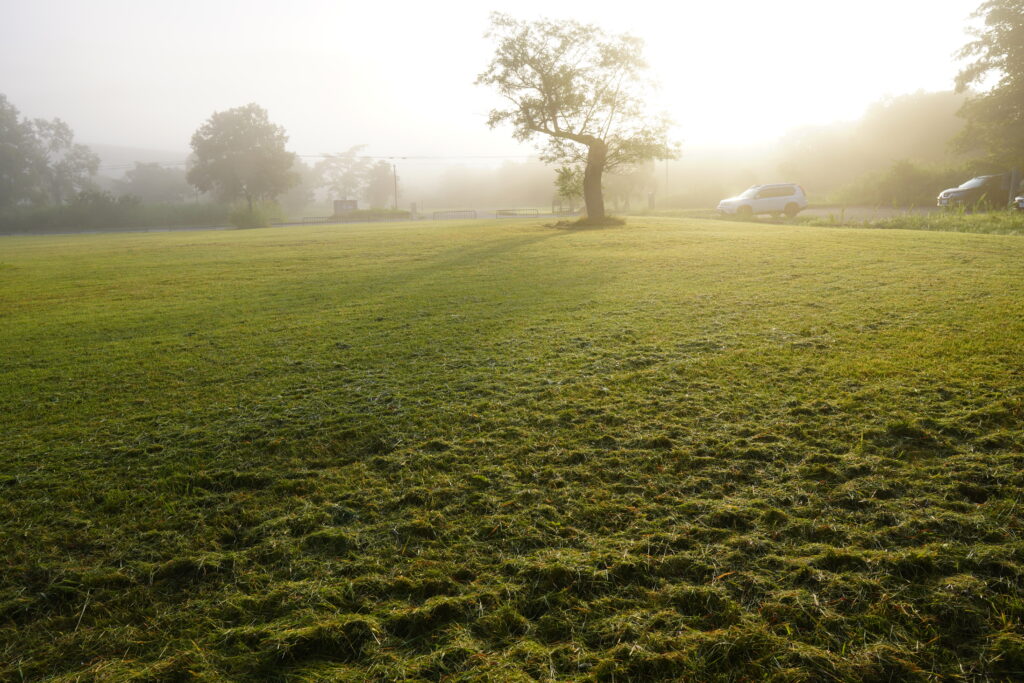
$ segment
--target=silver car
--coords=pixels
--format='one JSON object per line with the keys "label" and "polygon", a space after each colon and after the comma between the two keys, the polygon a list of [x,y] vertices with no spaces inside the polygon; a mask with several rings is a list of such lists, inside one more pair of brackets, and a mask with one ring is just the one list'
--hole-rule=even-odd
{"label": "silver car", "polygon": [[808,206],[805,190],[800,185],[793,183],[780,183],[753,186],[737,196],[725,199],[718,204],[717,211],[722,214],[733,215],[743,218],[748,218],[758,214],[785,215],[792,218]]}

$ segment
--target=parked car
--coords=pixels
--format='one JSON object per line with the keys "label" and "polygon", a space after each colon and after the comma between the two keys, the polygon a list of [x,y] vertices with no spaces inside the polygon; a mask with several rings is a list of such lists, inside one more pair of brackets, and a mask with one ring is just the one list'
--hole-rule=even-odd
{"label": "parked car", "polygon": [[1014,209],[1024,211],[1024,195],[1015,197],[1013,204]]}
{"label": "parked car", "polygon": [[1003,208],[1008,204],[1010,193],[1008,174],[977,176],[956,187],[944,190],[938,195],[937,206],[944,208],[964,207],[969,209],[976,208],[990,208],[994,207]]}
{"label": "parked car", "polygon": [[808,206],[805,190],[800,185],[793,183],[754,185],[739,195],[720,201],[717,208],[719,213],[747,218],[759,214],[785,215],[792,218]]}

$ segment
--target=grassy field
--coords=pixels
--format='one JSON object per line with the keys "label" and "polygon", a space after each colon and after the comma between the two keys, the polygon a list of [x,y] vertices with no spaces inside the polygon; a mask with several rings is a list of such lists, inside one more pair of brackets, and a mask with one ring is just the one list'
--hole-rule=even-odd
{"label": "grassy field", "polygon": [[529,221],[422,223],[219,232],[1,238],[0,258],[0,680],[349,680],[450,679],[992,680],[1024,677],[1024,238],[918,231],[838,229],[665,218],[631,218],[624,228],[560,231]]}
{"label": "grassy field", "polygon": [[806,216],[799,216],[795,222],[807,225],[827,227],[851,226],[885,229],[964,232],[983,234],[1024,235],[1024,211],[1010,210],[968,213],[962,210],[938,211],[920,213],[908,211],[902,215],[865,219],[857,217],[857,208],[848,213],[846,209],[841,207],[829,211],[828,215]]}
{"label": "grassy field", "polygon": [[[848,227],[899,230],[939,231],[1002,235],[1024,235],[1024,211],[1008,210],[969,213],[963,210],[938,211],[916,210],[911,207],[813,207],[793,219],[763,215],[755,217],[753,221],[765,225],[797,225],[838,228]],[[682,209],[653,211],[635,214],[639,217],[683,218],[688,219],[713,219],[731,221],[741,220],[734,216],[722,216],[710,209]]]}

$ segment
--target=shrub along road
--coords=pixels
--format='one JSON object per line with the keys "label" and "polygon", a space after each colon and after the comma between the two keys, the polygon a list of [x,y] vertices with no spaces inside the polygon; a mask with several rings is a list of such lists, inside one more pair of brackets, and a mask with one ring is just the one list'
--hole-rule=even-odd
{"label": "shrub along road", "polygon": [[572,231],[519,221],[397,224],[245,231],[3,238],[0,246],[0,662],[1,679],[383,679],[461,677],[647,680],[658,678],[811,679],[1015,678],[1024,674],[1022,495],[1024,392],[1024,239],[1012,236],[824,228],[662,218],[631,218],[625,227]]}

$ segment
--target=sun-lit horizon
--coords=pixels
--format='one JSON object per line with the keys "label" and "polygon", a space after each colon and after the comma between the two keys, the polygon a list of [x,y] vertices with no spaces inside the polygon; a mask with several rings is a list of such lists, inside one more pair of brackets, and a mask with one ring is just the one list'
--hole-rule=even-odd
{"label": "sun-lit horizon", "polygon": [[1024,0],[721,0],[710,2],[311,0],[0,0],[0,550],[0,681],[939,681],[1024,681],[1024,130]]}
{"label": "sun-lit horizon", "polygon": [[573,18],[612,33],[628,32],[644,39],[652,77],[661,84],[651,104],[675,119],[674,136],[690,149],[768,145],[793,128],[857,119],[872,101],[922,90],[948,90],[958,69],[953,53],[967,41],[966,19],[977,4],[974,0],[942,2],[864,2],[854,6],[802,1],[783,7],[755,2],[732,2],[667,9],[656,3],[519,2],[374,5],[319,2],[268,3],[188,2],[167,6],[106,0],[85,5],[48,2],[9,6],[0,49],[0,75],[7,98],[28,117],[61,118],[87,143],[172,151],[186,151],[191,133],[213,112],[255,101],[289,132],[291,150],[309,155],[340,151],[364,143],[371,154],[523,157],[534,147],[514,142],[506,129],[487,130],[486,113],[497,102],[494,94],[472,83],[493,49],[484,36],[492,9],[523,18]]}

